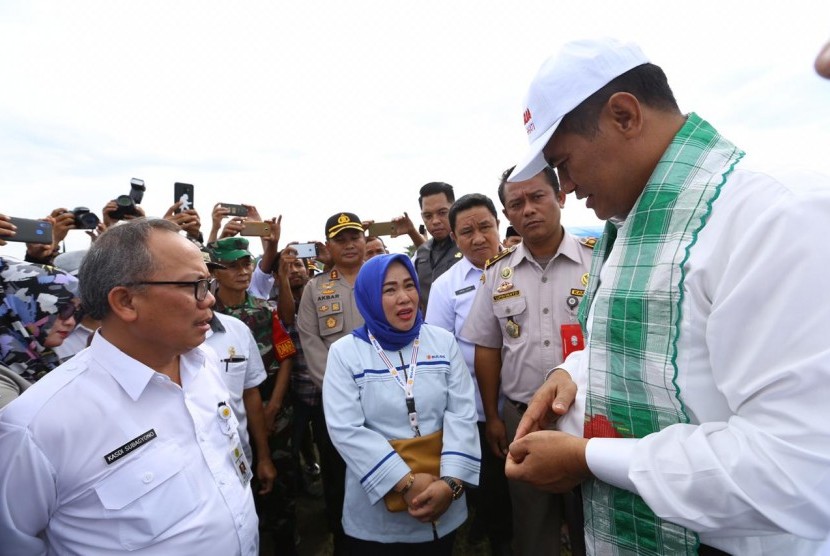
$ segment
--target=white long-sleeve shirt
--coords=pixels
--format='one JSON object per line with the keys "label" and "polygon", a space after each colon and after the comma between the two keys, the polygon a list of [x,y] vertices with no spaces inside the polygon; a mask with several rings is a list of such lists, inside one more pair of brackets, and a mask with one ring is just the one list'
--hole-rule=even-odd
{"label": "white long-sleeve shirt", "polygon": [[124,553],[143,555],[197,554],[258,555],[258,523],[250,487],[237,477],[231,458],[231,435],[236,436],[234,417],[224,429],[218,411],[218,403],[228,403],[228,392],[211,358],[200,347],[180,356],[181,386],[126,355],[97,333],[89,347],[44,377],[0,413],[0,552],[5,556],[45,554],[97,556]]}
{"label": "white long-sleeve shirt", "polygon": [[[475,355],[475,345],[461,337],[460,333],[475,298],[477,288],[480,283],[483,270],[475,267],[465,256],[433,282],[430,292],[431,298],[434,302],[429,305],[426,314],[425,319],[428,323],[445,329],[453,333],[472,377],[475,379],[474,363]],[[485,415],[478,387],[474,379],[477,416],[479,421],[485,421]]]}
{"label": "white long-sleeve shirt", "polygon": [[[410,469],[387,441],[412,437],[404,393],[390,373],[372,345],[350,334],[331,345],[323,383],[323,400],[327,426],[333,443],[347,464],[343,525],[345,533],[352,537],[379,542],[425,542],[433,539],[432,526],[420,522],[405,512],[389,513],[382,499]],[[443,442],[440,475],[453,477],[477,486],[480,466],[480,451],[472,380],[452,334],[440,328],[424,324],[420,330],[420,343],[414,387],[415,402],[422,436],[443,429]],[[441,537],[463,524],[467,514],[464,497],[454,502],[436,524]],[[412,343],[400,351],[406,367],[410,362]],[[395,352],[387,352],[394,365],[400,364],[400,356]]]}
{"label": "white long-sleeve shirt", "polygon": [[[679,393],[692,422],[674,425],[640,439],[591,439],[587,449],[588,465],[597,478],[640,495],[658,516],[699,532],[702,542],[735,554],[814,554],[830,529],[830,407],[825,396],[830,383],[830,288],[825,284],[830,271],[830,184],[826,178],[807,173],[791,173],[780,179],[747,170],[744,161],[729,178],[686,263],[677,361]],[[574,353],[562,366],[576,379],[580,389],[577,405],[560,424],[562,430],[582,435],[588,351]],[[600,286],[614,278],[600,274]]]}
{"label": "white long-sleeve shirt", "polygon": [[237,429],[248,462],[253,465],[253,456],[247,426],[247,413],[243,399],[244,391],[259,386],[267,377],[259,349],[251,331],[244,322],[232,316],[214,312],[215,322],[211,321],[211,329],[206,336],[205,345],[211,348],[216,356],[215,360],[230,396],[229,402],[239,422]]}

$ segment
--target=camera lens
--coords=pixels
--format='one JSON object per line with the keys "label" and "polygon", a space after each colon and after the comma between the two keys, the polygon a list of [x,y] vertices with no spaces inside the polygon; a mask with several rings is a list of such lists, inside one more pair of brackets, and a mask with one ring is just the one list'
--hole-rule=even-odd
{"label": "camera lens", "polygon": [[92,230],[96,229],[99,223],[99,219],[94,213],[89,212],[78,215],[76,215],[75,224],[77,229],[83,229]]}

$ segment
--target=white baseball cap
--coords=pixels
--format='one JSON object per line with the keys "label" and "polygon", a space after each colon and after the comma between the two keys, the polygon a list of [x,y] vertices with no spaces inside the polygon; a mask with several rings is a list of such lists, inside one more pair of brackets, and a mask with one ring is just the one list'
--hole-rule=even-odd
{"label": "white baseball cap", "polygon": [[542,152],[564,117],[586,99],[617,77],[630,70],[650,61],[635,43],[624,43],[609,38],[580,40],[564,44],[559,53],[546,60],[534,78],[526,96],[523,117],[531,148],[521,162],[517,164],[508,181],[516,182],[529,180],[543,170],[547,163]]}

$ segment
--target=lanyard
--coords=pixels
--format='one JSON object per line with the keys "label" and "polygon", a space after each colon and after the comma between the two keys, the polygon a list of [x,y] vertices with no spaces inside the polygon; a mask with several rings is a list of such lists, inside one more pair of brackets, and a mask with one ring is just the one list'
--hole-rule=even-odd
{"label": "lanyard", "polygon": [[410,425],[416,437],[421,436],[417,414],[415,406],[414,393],[415,370],[417,365],[417,357],[419,346],[419,336],[414,339],[410,363],[408,369],[408,374],[405,368],[403,378],[389,358],[374,336],[369,332],[368,336],[374,348],[387,367],[391,376],[395,379],[398,385],[404,390],[409,419]]}

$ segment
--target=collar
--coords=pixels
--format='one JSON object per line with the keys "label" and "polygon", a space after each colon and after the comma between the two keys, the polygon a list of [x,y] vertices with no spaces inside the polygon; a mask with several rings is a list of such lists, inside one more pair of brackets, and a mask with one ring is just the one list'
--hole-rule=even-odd
{"label": "collar", "polygon": [[478,268],[465,256],[455,264],[459,267],[458,273],[459,271],[462,277],[467,280],[471,273],[474,273],[476,278],[480,276],[483,270]]}
{"label": "collar", "polygon": [[213,311],[212,317],[209,323],[211,329],[211,333],[222,333],[226,332],[226,330],[222,323],[216,311]]}
{"label": "collar", "polygon": [[[578,240],[566,230],[563,229],[563,236],[558,249],[551,260],[563,256],[576,262],[581,262],[580,251],[580,245]],[[518,256],[520,261],[526,259],[535,263],[535,259],[532,254],[522,241],[517,246],[514,255]]]}
{"label": "collar", "polygon": [[[92,357],[105,371],[109,373],[133,401],[137,401],[155,375],[160,374],[138,361],[127,355],[103,337],[100,333],[96,333],[93,338],[90,347]],[[198,347],[180,356],[180,370],[183,388],[185,383],[185,376],[192,378],[204,362],[205,355]]]}
{"label": "collar", "polygon": [[439,250],[446,250],[451,248],[455,246],[455,243],[449,235],[440,241],[434,238],[430,238],[430,249]]}
{"label": "collar", "polygon": [[560,254],[576,262],[581,262],[582,258],[580,254],[581,247],[578,239],[563,229],[563,237],[556,255],[560,255]]}
{"label": "collar", "polygon": [[138,399],[156,372],[127,355],[107,340],[98,332],[93,337],[90,347],[93,359],[97,361],[105,371],[109,373],[129,396],[134,402]]}
{"label": "collar", "polygon": [[248,307],[255,307],[253,299],[246,290],[244,300],[242,303],[235,305],[226,305],[221,302],[217,296],[216,301],[214,305],[213,310],[214,315],[218,312],[223,312],[226,310]]}

